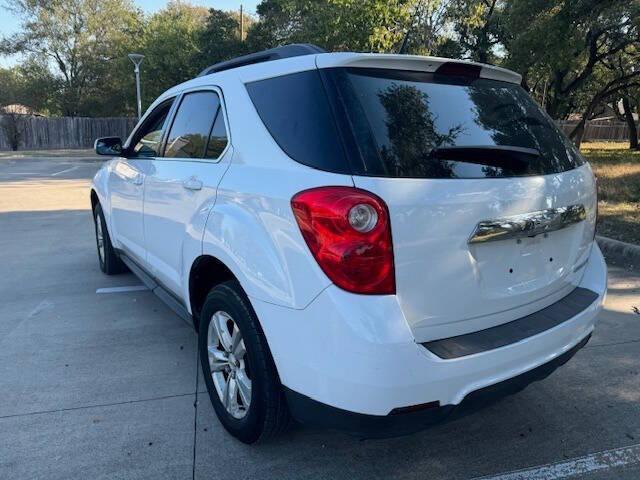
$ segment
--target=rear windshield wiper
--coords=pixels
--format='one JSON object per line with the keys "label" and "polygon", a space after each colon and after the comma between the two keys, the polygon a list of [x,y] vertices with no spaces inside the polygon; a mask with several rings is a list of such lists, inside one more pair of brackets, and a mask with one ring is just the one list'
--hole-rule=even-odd
{"label": "rear windshield wiper", "polygon": [[429,157],[441,160],[456,161],[483,165],[502,168],[519,173],[523,173],[529,170],[530,163],[541,155],[537,149],[526,148],[513,146],[499,146],[481,145],[479,146],[461,146],[441,147],[432,149]]}

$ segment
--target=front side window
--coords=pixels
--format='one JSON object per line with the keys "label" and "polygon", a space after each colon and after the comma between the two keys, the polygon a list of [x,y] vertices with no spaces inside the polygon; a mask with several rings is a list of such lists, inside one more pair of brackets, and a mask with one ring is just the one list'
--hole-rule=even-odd
{"label": "front side window", "polygon": [[134,138],[133,147],[131,152],[131,156],[136,157],[154,157],[159,156],[161,145],[163,132],[165,128],[173,99],[158,106],[150,115]]}
{"label": "front side window", "polygon": [[[167,143],[164,157],[187,158],[217,158],[223,150],[219,148],[222,140],[226,146],[226,132],[224,128],[224,121],[218,95],[212,91],[199,91],[185,94],[179,106],[167,138]],[[215,120],[219,116],[221,124]]]}

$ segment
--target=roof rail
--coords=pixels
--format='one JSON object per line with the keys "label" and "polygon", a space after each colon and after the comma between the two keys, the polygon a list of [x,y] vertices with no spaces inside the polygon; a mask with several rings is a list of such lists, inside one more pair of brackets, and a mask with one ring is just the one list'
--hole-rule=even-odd
{"label": "roof rail", "polygon": [[290,44],[238,57],[230,60],[217,63],[206,68],[198,74],[198,77],[230,69],[252,64],[293,57],[313,54],[326,53],[324,49],[311,44]]}

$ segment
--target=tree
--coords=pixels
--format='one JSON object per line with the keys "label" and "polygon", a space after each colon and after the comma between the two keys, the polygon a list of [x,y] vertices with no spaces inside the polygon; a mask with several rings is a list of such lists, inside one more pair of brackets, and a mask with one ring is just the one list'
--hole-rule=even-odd
{"label": "tree", "polygon": [[544,0],[513,0],[506,2],[500,17],[501,27],[500,34],[506,53],[506,66],[522,73],[527,86],[540,82],[541,76],[547,85],[546,106],[548,113],[555,118],[563,118],[575,108],[574,98],[592,79],[595,71],[602,67],[619,53],[639,42],[638,20],[640,13],[640,4],[626,0],[562,0],[558,1]]}
{"label": "tree", "polygon": [[197,75],[207,64],[203,60],[201,41],[205,32],[207,19],[209,13],[206,8],[183,3],[171,0],[165,8],[152,15],[145,28],[140,53],[145,55],[142,69],[144,105],[149,105],[157,96],[170,87],[183,82]]}
{"label": "tree", "polygon": [[401,0],[321,0],[314,1],[302,0],[263,0],[257,7],[259,21],[248,31],[247,42],[249,50],[256,51],[288,43],[313,43],[329,51],[342,51],[346,50],[376,52],[387,52],[397,48],[402,39],[409,17],[409,2]]}
{"label": "tree", "polygon": [[59,90],[55,93],[61,114],[69,115],[98,115],[121,109],[121,105],[114,103],[112,94],[124,90],[118,87],[120,79],[126,78],[124,74],[126,54],[139,36],[142,15],[128,0],[8,0],[8,7],[22,19],[22,30],[0,42],[0,54],[21,54],[35,61],[46,62],[59,80]]}
{"label": "tree", "polygon": [[16,92],[17,102],[29,107],[35,112],[43,114],[47,114],[59,111],[60,105],[56,97],[56,92],[62,91],[62,83],[59,78],[52,74],[48,66],[43,60],[36,58],[28,58],[15,68],[19,80],[19,84]]}
{"label": "tree", "polygon": [[429,55],[459,57],[463,54],[455,41],[444,33],[451,23],[448,14],[451,2],[450,0],[414,0],[407,4],[411,9],[410,18],[406,30],[408,35],[406,53],[422,55]]}
{"label": "tree", "polygon": [[19,103],[21,84],[21,80],[16,69],[0,69],[0,83],[3,87],[0,91],[0,129],[5,137],[11,149],[14,151],[18,149],[22,137],[23,125],[22,116],[15,109],[15,104]]}
{"label": "tree", "polygon": [[20,81],[17,69],[13,68],[9,69],[5,68],[0,68],[0,84],[2,87],[0,90],[0,107],[4,107],[11,104],[18,102],[20,86]]}
{"label": "tree", "polygon": [[[213,9],[210,8],[205,27],[201,34],[200,44],[202,61],[200,63],[204,65],[209,65],[233,58],[244,53],[245,46],[240,38],[239,14],[234,15],[229,12]],[[249,26],[251,23],[247,15],[243,15],[245,19],[245,26]]]}
{"label": "tree", "polygon": [[629,50],[620,52],[605,61],[596,68],[592,76],[582,89],[580,98],[587,100],[577,106],[582,110],[581,119],[569,135],[579,147],[582,140],[586,123],[598,106],[608,101],[614,101],[620,98],[621,94],[630,89],[640,87],[640,69],[635,69],[640,59],[640,51],[630,48]]}
{"label": "tree", "polygon": [[626,89],[623,93],[621,100],[622,113],[624,120],[627,124],[629,132],[629,148],[633,150],[639,149],[638,132],[637,125],[634,117],[634,113],[637,115],[639,111],[638,108],[638,103],[635,97],[630,93],[631,89]]}
{"label": "tree", "polygon": [[0,128],[3,132],[11,149],[17,151],[23,138],[24,130],[24,126],[27,116],[19,112],[14,109],[5,107],[6,108],[0,109]]}
{"label": "tree", "polygon": [[483,63],[492,63],[498,61],[494,49],[501,45],[500,25],[499,21],[504,2],[497,0],[452,0],[448,7],[447,15],[453,25],[461,51],[466,58]]}

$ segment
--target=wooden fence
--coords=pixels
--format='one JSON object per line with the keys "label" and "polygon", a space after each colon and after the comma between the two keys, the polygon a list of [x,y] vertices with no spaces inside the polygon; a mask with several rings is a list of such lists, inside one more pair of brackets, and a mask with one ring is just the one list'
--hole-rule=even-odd
{"label": "wooden fence", "polygon": [[[97,118],[75,117],[35,117],[27,116],[19,119],[18,125],[22,131],[22,135],[19,150],[68,149],[92,148],[96,137],[117,136],[124,140],[132,130],[138,120],[131,118]],[[11,149],[4,132],[0,128],[0,151]]]}
{"label": "wooden fence", "polygon": [[[614,122],[588,121],[586,123],[583,141],[595,140],[608,141],[629,141],[629,130],[627,124],[624,122]],[[568,135],[575,127],[578,122],[574,121],[557,121],[558,126]]]}
{"label": "wooden fence", "polygon": [[[23,132],[19,150],[66,149],[92,148],[96,138],[107,136],[117,136],[125,139],[136,124],[136,118],[97,118],[75,117],[23,117],[20,121],[20,127]],[[606,123],[589,121],[586,126],[584,140],[599,140],[624,141],[629,139],[629,131],[625,122],[610,122]],[[557,121],[560,128],[568,135],[578,122],[572,121]],[[2,129],[0,129],[0,150],[10,150],[10,145]]]}

